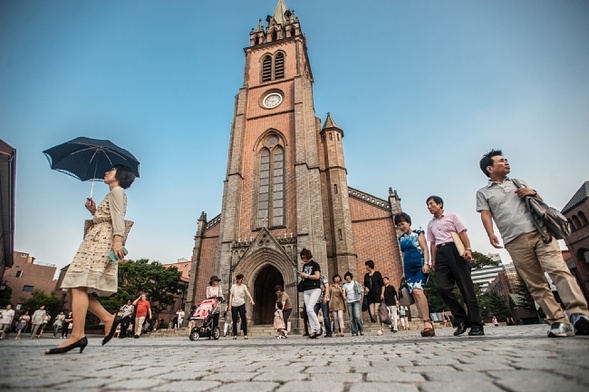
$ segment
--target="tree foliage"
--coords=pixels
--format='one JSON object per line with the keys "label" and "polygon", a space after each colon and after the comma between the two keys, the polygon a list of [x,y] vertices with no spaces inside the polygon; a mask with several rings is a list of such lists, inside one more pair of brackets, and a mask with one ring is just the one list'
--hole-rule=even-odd
{"label": "tree foliage", "polygon": [[481,314],[483,318],[495,316],[500,320],[504,320],[508,317],[512,316],[511,310],[508,304],[503,297],[498,294],[494,292],[485,292],[478,297],[481,310]]}
{"label": "tree foliage", "polygon": [[484,267],[485,266],[497,266],[498,262],[493,260],[492,258],[477,251],[473,251],[475,252],[472,252],[472,259],[471,263],[472,265],[472,269],[480,269]]}
{"label": "tree foliage", "polygon": [[27,300],[23,302],[22,307],[22,312],[29,311],[31,315],[44,304],[46,312],[53,316],[57,314],[63,310],[64,304],[62,300],[58,298],[53,292],[48,296],[44,291],[40,290],[34,290],[31,295]]}
{"label": "tree foliage", "polygon": [[9,304],[11,304],[11,299],[13,290],[12,287],[11,287],[6,284],[5,283],[5,288],[1,290],[0,291],[0,307],[5,307]]}
{"label": "tree foliage", "polygon": [[111,312],[115,312],[119,310],[121,306],[129,300],[133,301],[138,298],[140,294],[145,293],[151,304],[154,316],[161,310],[174,303],[175,297],[184,287],[181,281],[181,272],[175,267],[166,268],[160,262],[151,262],[147,259],[140,259],[135,261],[131,260],[119,264],[118,269],[118,281],[119,287],[118,292],[107,298],[99,298],[99,300],[106,309]]}

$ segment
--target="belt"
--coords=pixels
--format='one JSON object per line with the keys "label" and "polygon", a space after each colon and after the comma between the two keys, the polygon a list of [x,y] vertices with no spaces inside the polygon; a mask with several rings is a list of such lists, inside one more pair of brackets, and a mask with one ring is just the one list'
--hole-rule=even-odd
{"label": "belt", "polygon": [[436,245],[436,249],[437,247],[438,249],[442,247],[450,245],[454,245],[454,242],[447,242],[443,243]]}

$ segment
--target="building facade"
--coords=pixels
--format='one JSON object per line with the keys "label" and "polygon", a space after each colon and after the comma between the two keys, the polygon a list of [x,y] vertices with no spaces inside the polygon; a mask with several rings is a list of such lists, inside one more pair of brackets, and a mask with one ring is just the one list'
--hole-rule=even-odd
{"label": "building facade", "polygon": [[386,200],[348,186],[343,146],[344,132],[328,112],[323,122],[314,112],[313,79],[306,43],[299,20],[283,1],[279,0],[273,15],[268,17],[266,27],[261,20],[249,35],[249,46],[245,48],[245,64],[244,83],[237,93],[231,131],[221,213],[210,220],[204,212],[200,216],[196,233],[186,308],[202,301],[211,274],[218,275],[227,294],[235,275],[242,273],[257,305],[247,308],[248,322],[255,324],[271,324],[275,299],[274,286],[282,285],[291,298],[298,304],[296,269],[302,266],[298,254],[304,248],[310,249],[326,277],[351,271],[359,281],[365,273],[364,262],[369,259],[374,260],[379,271],[397,283],[402,275],[401,259],[392,216],[401,210],[398,194],[390,188]]}
{"label": "building facade", "polygon": [[12,267],[5,270],[4,279],[5,283],[13,289],[11,300],[16,309],[20,309],[20,305],[31,297],[33,290],[40,290],[49,296],[55,290],[57,281],[54,278],[57,268],[54,264],[35,263],[35,258],[29,254],[24,252],[14,251]]}
{"label": "building facade", "polygon": [[491,258],[495,262],[497,262],[497,265],[486,265],[479,269],[472,270],[471,274],[471,278],[474,284],[481,284],[481,292],[485,292],[490,284],[498,275],[498,274],[504,270],[502,261],[499,254],[495,253],[486,255]]}
{"label": "building facade", "polygon": [[573,196],[563,209],[562,212],[567,218],[571,226],[571,234],[565,238],[565,242],[571,254],[569,259],[565,259],[570,270],[576,278],[583,293],[587,301],[589,301],[589,201],[589,181],[586,181]]}

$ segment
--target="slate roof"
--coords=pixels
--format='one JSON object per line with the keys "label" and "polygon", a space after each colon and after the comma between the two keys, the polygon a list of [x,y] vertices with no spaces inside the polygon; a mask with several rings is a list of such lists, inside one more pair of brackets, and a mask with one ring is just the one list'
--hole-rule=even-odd
{"label": "slate roof", "polygon": [[586,181],[570,200],[561,211],[564,215],[565,214],[570,211],[578,205],[589,197],[589,181]]}

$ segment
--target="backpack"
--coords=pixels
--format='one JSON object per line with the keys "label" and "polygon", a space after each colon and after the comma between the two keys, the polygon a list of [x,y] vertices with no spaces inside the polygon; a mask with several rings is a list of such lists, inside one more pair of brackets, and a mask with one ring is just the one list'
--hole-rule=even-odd
{"label": "backpack", "polygon": [[[526,196],[525,199],[526,204],[532,216],[534,224],[542,237],[545,243],[550,243],[553,236],[557,239],[563,239],[571,233],[570,224],[565,216],[559,211],[540,200],[531,196]],[[517,180],[513,179],[514,184],[519,188],[525,187]]]}

